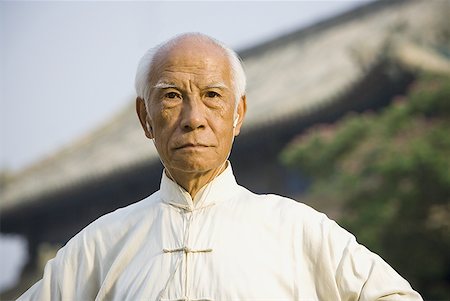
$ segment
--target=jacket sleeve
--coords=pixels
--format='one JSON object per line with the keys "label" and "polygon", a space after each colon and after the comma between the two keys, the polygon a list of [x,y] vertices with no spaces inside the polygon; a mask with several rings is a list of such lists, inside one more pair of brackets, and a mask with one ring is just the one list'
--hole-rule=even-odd
{"label": "jacket sleeve", "polygon": [[57,279],[58,279],[57,275],[58,268],[56,263],[57,259],[55,258],[47,263],[45,267],[43,278],[36,283],[17,299],[18,301],[33,300],[61,300],[60,288]]}
{"label": "jacket sleeve", "polygon": [[328,280],[335,282],[327,287],[333,286],[342,301],[373,301],[377,300],[384,301],[416,301],[423,300],[419,293],[413,290],[409,283],[403,278],[388,264],[379,256],[357,242],[354,236],[328,218],[324,217],[321,222],[320,229],[321,234],[317,260],[320,271],[328,270],[334,277]]}
{"label": "jacket sleeve", "polygon": [[94,252],[91,244],[86,237],[86,233],[82,231],[68,242],[65,246],[58,251],[56,257],[50,260],[45,267],[42,279],[35,284],[17,299],[21,301],[30,300],[40,300],[44,301],[55,300],[94,300],[97,289],[97,271],[96,260],[93,260]]}

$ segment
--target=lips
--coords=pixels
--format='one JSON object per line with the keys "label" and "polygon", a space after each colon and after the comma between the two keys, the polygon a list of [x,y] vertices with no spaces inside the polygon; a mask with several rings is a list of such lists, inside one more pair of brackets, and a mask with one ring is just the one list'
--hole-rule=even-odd
{"label": "lips", "polygon": [[185,143],[175,147],[176,150],[183,149],[201,149],[209,147],[210,146],[205,144],[199,143]]}

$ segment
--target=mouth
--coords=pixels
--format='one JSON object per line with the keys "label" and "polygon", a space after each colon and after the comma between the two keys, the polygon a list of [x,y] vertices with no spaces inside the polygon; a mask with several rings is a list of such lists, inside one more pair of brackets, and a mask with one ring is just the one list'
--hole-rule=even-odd
{"label": "mouth", "polygon": [[205,149],[209,147],[208,145],[197,143],[188,143],[175,147],[175,150],[196,150]]}

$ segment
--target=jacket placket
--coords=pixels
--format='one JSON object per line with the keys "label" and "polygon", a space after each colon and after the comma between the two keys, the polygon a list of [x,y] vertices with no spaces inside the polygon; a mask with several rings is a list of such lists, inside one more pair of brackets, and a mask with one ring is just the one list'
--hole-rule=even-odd
{"label": "jacket placket", "polygon": [[[187,206],[181,206],[178,204],[170,203],[171,206],[174,206],[183,217],[184,224],[184,229],[182,245],[176,248],[171,249],[169,248],[163,248],[162,252],[167,255],[178,256],[174,269],[172,270],[164,288],[159,295],[159,300],[164,301],[213,301],[212,299],[203,297],[197,298],[190,297],[190,292],[188,291],[189,275],[189,257],[198,255],[200,253],[210,253],[214,250],[211,248],[199,249],[191,248],[189,245],[189,238],[191,225],[194,218],[195,212],[206,207],[196,208],[191,208]],[[183,296],[175,299],[169,299],[164,297],[168,289],[168,287],[172,281],[176,273],[182,266],[184,261],[184,269],[183,274],[184,281],[182,281],[182,290]]]}

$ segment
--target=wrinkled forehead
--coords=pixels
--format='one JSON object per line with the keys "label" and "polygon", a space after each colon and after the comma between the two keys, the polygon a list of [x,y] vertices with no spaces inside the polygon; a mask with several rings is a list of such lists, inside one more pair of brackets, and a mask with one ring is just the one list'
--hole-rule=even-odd
{"label": "wrinkled forehead", "polygon": [[220,80],[231,83],[231,71],[229,59],[224,50],[218,46],[208,41],[181,41],[168,47],[161,49],[155,54],[150,77],[151,84],[154,84],[161,80],[161,77],[171,77],[184,76],[182,74],[197,75],[201,78],[210,78],[215,81]]}

